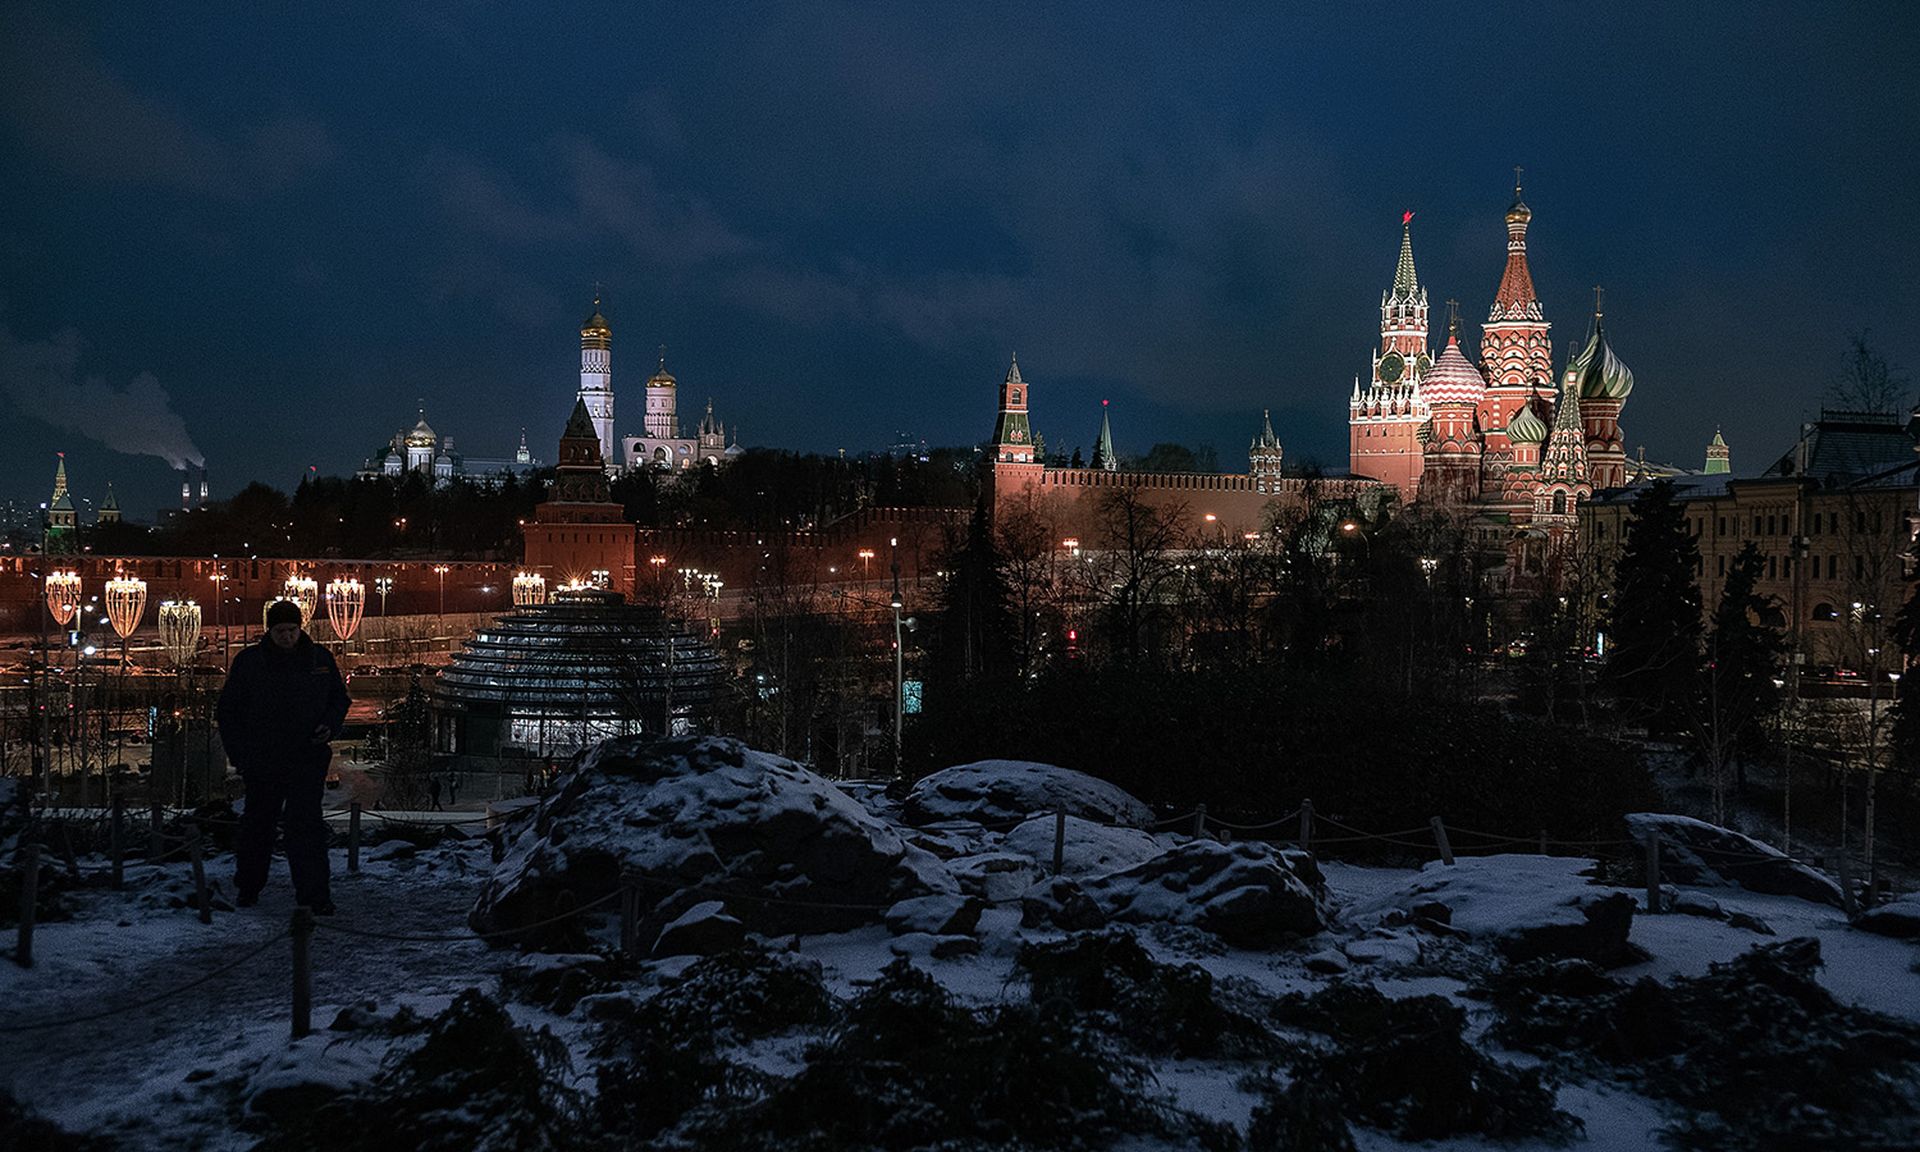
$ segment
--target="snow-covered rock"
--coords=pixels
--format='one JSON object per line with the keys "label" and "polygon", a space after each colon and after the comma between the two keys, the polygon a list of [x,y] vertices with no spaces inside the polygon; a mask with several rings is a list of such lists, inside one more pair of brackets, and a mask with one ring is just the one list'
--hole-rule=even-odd
{"label": "snow-covered rock", "polygon": [[776,934],[833,931],[875,921],[884,909],[908,897],[956,890],[944,867],[826,780],[790,760],[753,750],[732,739],[623,737],[605,742],[581,755],[550,791],[543,816],[505,829],[491,874],[468,919],[477,932],[513,932],[552,918],[568,899],[579,905],[612,894],[626,879],[643,889],[642,940],[704,901],[719,900],[748,930]]}
{"label": "snow-covered rock", "polygon": [[[1151,834],[1134,827],[1109,826],[1070,815],[1066,817],[1062,874],[1075,877],[1098,875],[1136,865],[1159,854],[1165,849]],[[1021,853],[1050,871],[1053,862],[1057,820],[1049,814],[1030,818],[1007,833],[1004,844],[1007,850]]]}
{"label": "snow-covered rock", "polygon": [[966,935],[974,931],[984,906],[975,896],[937,894],[901,900],[887,910],[884,917],[888,929],[895,934],[924,933],[939,936]]}
{"label": "snow-covered rock", "polygon": [[695,905],[662,928],[650,952],[656,957],[681,956],[707,956],[738,946],[745,941],[745,927],[739,919],[728,914],[722,901],[705,901]]}
{"label": "snow-covered rock", "polygon": [[1365,936],[1348,942],[1343,947],[1344,955],[1354,961],[1385,966],[1405,966],[1417,963],[1421,956],[1421,945],[1417,938],[1409,934],[1377,929]]}
{"label": "snow-covered rock", "polygon": [[1660,813],[1631,813],[1624,818],[1631,836],[1639,841],[1652,831],[1661,835],[1661,878],[1681,884],[1737,887],[1766,894],[1791,896],[1839,907],[1844,903],[1839,885],[1821,872],[1788,857],[1771,846],[1737,832],[1689,817]]}
{"label": "snow-covered rock", "polygon": [[1920,894],[1910,894],[1865,911],[1853,921],[1855,927],[1876,934],[1898,938],[1920,938]]}
{"label": "snow-covered rock", "polygon": [[920,825],[949,820],[968,820],[976,823],[1010,825],[1031,816],[1060,811],[1091,822],[1144,828],[1154,821],[1150,809],[1119,787],[1080,772],[1032,761],[986,760],[945,769],[916,780],[905,802],[902,815],[908,824]]}
{"label": "snow-covered rock", "polygon": [[1005,903],[1017,899],[1043,878],[1043,870],[1039,863],[1022,853],[991,852],[949,860],[948,867],[960,891],[992,903]]}
{"label": "snow-covered rock", "polygon": [[1335,975],[1347,972],[1352,967],[1348,958],[1340,949],[1327,948],[1307,956],[1303,962],[1304,966],[1310,971],[1324,974]]}
{"label": "snow-covered rock", "polygon": [[[1447,908],[1445,923],[1456,933],[1493,943],[1511,961],[1547,956],[1585,959],[1607,967],[1627,962],[1637,955],[1627,941],[1635,903],[1632,894],[1596,885],[1586,873],[1594,867],[1588,860],[1523,854],[1494,856],[1461,858],[1452,866],[1431,862],[1402,887],[1346,910],[1347,918],[1364,923],[1371,919],[1398,923],[1395,912],[1411,920],[1414,908],[1439,903]],[[1436,919],[1431,907],[1424,909],[1423,919]]]}
{"label": "snow-covered rock", "polygon": [[1053,877],[1034,885],[1022,898],[1021,926],[1027,928],[1053,927],[1068,931],[1081,931],[1098,929],[1106,925],[1107,917],[1100,904],[1087,894],[1078,882],[1066,877]]}
{"label": "snow-covered rock", "polygon": [[1326,919],[1324,883],[1312,855],[1295,849],[1281,849],[1262,842],[1221,843],[1195,839],[1127,869],[1083,881],[1081,886],[1110,920],[1140,924],[1160,922],[1191,925],[1209,931],[1231,946],[1267,949],[1321,931]]}

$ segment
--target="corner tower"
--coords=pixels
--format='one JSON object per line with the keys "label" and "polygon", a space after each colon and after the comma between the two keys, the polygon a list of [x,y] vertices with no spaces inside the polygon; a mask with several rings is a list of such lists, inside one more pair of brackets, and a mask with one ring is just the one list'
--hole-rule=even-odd
{"label": "corner tower", "polygon": [[606,319],[602,313],[600,297],[596,294],[592,313],[583,324],[581,330],[581,379],[577,400],[585,409],[600,446],[601,456],[608,471],[617,469],[613,424],[614,397],[611,385],[610,366],[611,333]]}
{"label": "corner tower", "polygon": [[1372,359],[1371,382],[1364,391],[1356,378],[1350,402],[1350,473],[1394,485],[1403,503],[1411,503],[1417,495],[1423,468],[1423,434],[1431,415],[1421,391],[1422,380],[1433,365],[1428,350],[1428,303],[1426,290],[1417,282],[1410,236],[1411,211],[1403,214],[1403,234],[1391,289],[1383,293],[1381,309],[1381,342]]}
{"label": "corner tower", "polygon": [[1009,464],[1035,464],[1033,440],[1028,414],[1028,390],[1018,368],[1017,355],[1012,358],[1009,370],[1001,386],[999,412],[993,439],[995,462]]}
{"label": "corner tower", "polygon": [[991,445],[992,454],[989,473],[990,503],[996,510],[1001,503],[1042,483],[1045,471],[1043,462],[1036,453],[1035,440],[1029,421],[1029,390],[1020,373],[1016,357],[1012,358],[1009,369],[999,391],[999,410]]}

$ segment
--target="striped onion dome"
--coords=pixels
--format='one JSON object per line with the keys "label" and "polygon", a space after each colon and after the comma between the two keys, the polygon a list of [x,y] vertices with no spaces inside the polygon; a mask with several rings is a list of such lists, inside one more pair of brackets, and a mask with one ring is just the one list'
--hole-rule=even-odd
{"label": "striped onion dome", "polygon": [[1421,396],[1431,405],[1454,403],[1478,404],[1485,390],[1485,379],[1460,350],[1456,336],[1450,335],[1446,347],[1420,382]]}
{"label": "striped onion dome", "polygon": [[722,657],[696,628],[653,607],[626,604],[618,594],[595,591],[561,591],[546,605],[526,607],[501,617],[468,640],[434,682],[435,703],[457,710],[477,705],[511,710],[516,715],[577,719],[584,716],[644,718],[656,714],[670,694],[676,711],[716,700],[727,673]]}
{"label": "striped onion dome", "polygon": [[1506,430],[1510,443],[1524,443],[1539,444],[1545,441],[1550,430],[1529,399],[1515,414],[1508,423]]}
{"label": "striped onion dome", "polygon": [[1609,400],[1624,401],[1633,389],[1634,379],[1632,371],[1615,356],[1606,337],[1602,316],[1596,311],[1589,341],[1570,366],[1577,375],[1580,397],[1584,400]]}

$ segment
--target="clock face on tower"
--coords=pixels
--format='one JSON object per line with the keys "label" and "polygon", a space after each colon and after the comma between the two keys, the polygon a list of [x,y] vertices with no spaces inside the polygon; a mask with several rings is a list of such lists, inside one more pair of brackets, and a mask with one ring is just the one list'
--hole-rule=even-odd
{"label": "clock face on tower", "polygon": [[1402,357],[1397,353],[1389,352],[1379,360],[1377,368],[1379,377],[1383,382],[1391,384],[1399,380],[1404,370],[1405,363]]}
{"label": "clock face on tower", "polygon": [[1432,360],[1426,353],[1422,353],[1417,356],[1415,363],[1416,369],[1416,374],[1423,376],[1432,365]]}

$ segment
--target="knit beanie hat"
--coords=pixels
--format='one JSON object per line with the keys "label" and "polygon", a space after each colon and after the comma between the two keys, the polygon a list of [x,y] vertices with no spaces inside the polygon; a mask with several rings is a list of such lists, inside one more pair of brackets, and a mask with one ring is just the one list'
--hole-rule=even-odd
{"label": "knit beanie hat", "polygon": [[301,609],[296,603],[286,600],[280,600],[271,605],[266,614],[266,624],[269,629],[281,624],[289,623],[298,625],[303,622]]}

